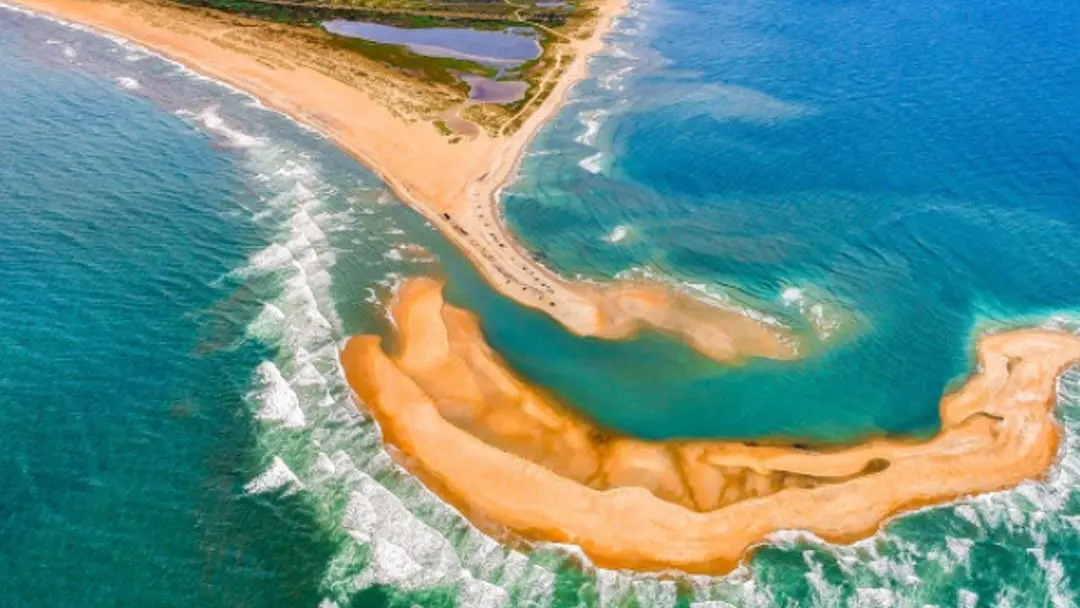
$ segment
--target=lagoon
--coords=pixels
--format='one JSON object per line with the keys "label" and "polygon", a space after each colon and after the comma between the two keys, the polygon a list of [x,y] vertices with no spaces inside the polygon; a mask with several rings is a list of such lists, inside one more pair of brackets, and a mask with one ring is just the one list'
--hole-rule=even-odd
{"label": "lagoon", "polygon": [[534,38],[506,31],[486,31],[467,28],[403,28],[359,21],[335,20],[323,22],[323,27],[332,34],[368,40],[377,43],[403,45],[418,54],[434,57],[474,60],[484,63],[519,63],[538,57],[541,51],[540,45]]}

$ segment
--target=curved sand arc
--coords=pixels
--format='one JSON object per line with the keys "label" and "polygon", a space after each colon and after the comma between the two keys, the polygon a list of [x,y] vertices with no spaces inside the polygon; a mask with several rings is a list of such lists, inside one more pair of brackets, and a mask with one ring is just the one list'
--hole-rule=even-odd
{"label": "curved sand arc", "polygon": [[678,569],[698,573],[724,573],[734,568],[750,548],[778,530],[801,529],[833,542],[848,542],[871,535],[891,514],[972,494],[1007,488],[1044,474],[1055,458],[1060,434],[1052,415],[1057,376],[1080,356],[1080,337],[1046,330],[1018,330],[983,337],[978,346],[979,372],[941,402],[942,431],[928,442],[879,439],[848,448],[825,451],[710,441],[652,443],[605,434],[514,374],[485,343],[474,315],[443,302],[440,282],[419,278],[406,284],[391,308],[399,334],[399,349],[392,356],[381,350],[378,336],[353,337],[341,355],[350,385],[379,420],[387,441],[406,454],[406,463],[434,489],[481,526],[508,528],[528,538],[578,544],[598,565],[646,570]]}
{"label": "curved sand arc", "polygon": [[21,4],[133,40],[201,72],[249,92],[266,104],[320,131],[379,174],[403,201],[424,215],[467,255],[494,287],[517,302],[546,312],[579,335],[616,339],[627,338],[646,327],[681,338],[706,355],[725,362],[751,357],[788,359],[802,354],[793,333],[785,329],[757,321],[739,312],[710,305],[666,285],[634,283],[600,284],[567,280],[546,268],[518,244],[502,217],[497,191],[514,176],[523,150],[542,125],[555,113],[569,89],[586,75],[588,58],[603,47],[602,38],[628,0],[593,0],[597,15],[587,34],[564,45],[550,74],[551,90],[518,130],[507,136],[479,132],[454,144],[431,124],[435,117],[408,110],[424,105],[423,93],[412,94],[381,66],[359,56],[341,56],[319,46],[321,34],[198,9],[180,7],[165,0],[15,0]]}

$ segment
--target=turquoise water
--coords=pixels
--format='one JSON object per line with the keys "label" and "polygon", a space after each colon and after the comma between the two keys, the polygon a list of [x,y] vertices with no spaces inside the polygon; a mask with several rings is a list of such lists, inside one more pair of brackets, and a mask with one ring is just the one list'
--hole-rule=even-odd
{"label": "turquoise water", "polygon": [[573,103],[541,137],[506,203],[510,220],[528,243],[564,272],[598,278],[640,274],[663,277],[743,302],[827,337],[808,359],[789,364],[757,363],[736,372],[721,370],[679,378],[684,362],[657,363],[645,374],[605,377],[601,387],[576,372],[584,362],[563,356],[552,362],[512,356],[514,363],[559,389],[607,425],[646,437],[793,434],[826,441],[850,439],[862,434],[934,431],[941,392],[970,369],[971,338],[976,324],[1009,325],[1019,318],[1073,310],[1080,301],[1080,189],[1076,169],[1080,153],[1080,115],[1073,101],[1080,96],[1080,12],[1075,3],[1040,1],[1018,17],[1010,3],[913,2],[885,3],[710,2],[707,6],[674,0],[649,6],[594,64],[602,75],[576,89]]}
{"label": "turquoise water", "polygon": [[[395,200],[377,178],[318,137],[239,94],[128,44],[0,8],[0,104],[0,201],[4,206],[0,244],[0,433],[4,492],[0,492],[0,605],[401,606],[1073,606],[1080,591],[1080,499],[1077,495],[1080,375],[1065,377],[1059,411],[1067,431],[1060,464],[1049,480],[907,516],[855,547],[832,546],[798,533],[779,534],[745,566],[728,577],[651,577],[595,569],[568,547],[505,547],[474,529],[388,459],[373,422],[354,408],[336,362],[337,348],[350,333],[386,331],[383,304],[401,277],[445,273],[455,301],[482,313],[488,338],[526,375],[574,397],[597,419],[631,431],[654,420],[653,435],[788,433],[836,439],[867,432],[927,430],[943,386],[967,369],[967,346],[974,324],[1007,324],[1023,317],[1072,329],[1075,208],[1076,111],[1069,102],[1076,9],[1044,1],[1041,21],[1001,18],[1002,7],[936,8],[932,28],[924,11],[842,4],[718,3],[711,7],[636,2],[567,108],[538,140],[507,200],[512,223],[564,273],[598,277],[645,271],[760,308],[823,339],[813,358],[797,365],[759,364],[729,372],[655,336],[623,345],[571,338],[544,317],[498,298],[430,226]],[[979,37],[995,41],[993,57],[970,52]],[[692,45],[688,42],[716,31],[730,44]],[[898,61],[893,47],[900,42],[913,48]],[[589,368],[588,384],[571,377]]]}

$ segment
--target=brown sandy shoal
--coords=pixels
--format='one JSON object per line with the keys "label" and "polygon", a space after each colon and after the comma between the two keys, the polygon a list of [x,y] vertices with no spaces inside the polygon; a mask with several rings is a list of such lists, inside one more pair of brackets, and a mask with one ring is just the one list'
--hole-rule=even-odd
{"label": "brown sandy shoal", "polygon": [[568,89],[586,75],[588,57],[602,47],[602,37],[627,0],[594,0],[598,12],[587,36],[557,45],[553,67],[546,78],[551,94],[530,108],[523,126],[508,136],[494,136],[479,128],[473,136],[453,144],[432,123],[447,115],[447,88],[403,79],[386,67],[357,55],[327,46],[327,36],[315,30],[279,25],[173,4],[165,0],[15,0],[21,4],[133,40],[201,72],[249,92],[264,103],[326,134],[345,150],[377,172],[403,201],[424,215],[466,254],[496,290],[522,304],[542,310],[579,335],[618,339],[629,338],[642,329],[655,329],[684,340],[714,360],[735,361],[749,357],[793,358],[807,351],[789,330],[757,321],[736,311],[706,304],[665,284],[629,282],[603,285],[567,280],[548,270],[517,242],[503,220],[496,193],[515,173],[522,151],[542,124],[557,110]]}
{"label": "brown sandy shoal", "polygon": [[353,337],[341,355],[350,385],[378,419],[388,442],[405,454],[414,470],[436,491],[477,523],[501,525],[527,538],[577,544],[599,565],[644,570],[676,569],[698,573],[724,573],[735,567],[749,549],[777,530],[803,529],[832,542],[849,542],[871,535],[892,514],[973,494],[1008,488],[1044,474],[1055,459],[1060,433],[1052,415],[1057,376],[1080,356],[1080,337],[1046,330],[1020,330],[984,336],[978,343],[979,372],[940,402],[941,431],[929,441],[878,439],[847,448],[822,451],[724,441],[648,442],[607,434],[516,375],[486,343],[474,315],[443,302],[440,282],[421,278],[405,284],[391,308],[398,332],[398,351],[386,354],[375,336]]}

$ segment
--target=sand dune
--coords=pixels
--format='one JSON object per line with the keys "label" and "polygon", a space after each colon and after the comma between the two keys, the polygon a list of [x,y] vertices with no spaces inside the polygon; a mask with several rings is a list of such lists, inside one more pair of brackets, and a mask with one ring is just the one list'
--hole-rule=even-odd
{"label": "sand dune", "polygon": [[1021,330],[985,336],[978,344],[980,370],[961,389],[941,400],[941,433],[926,442],[880,439],[847,448],[826,451],[705,441],[653,443],[607,434],[514,374],[486,344],[474,315],[444,303],[439,282],[420,278],[404,286],[392,309],[399,333],[400,351],[384,353],[376,336],[354,337],[341,355],[351,386],[379,419],[388,441],[408,456],[407,463],[440,494],[481,525],[508,528],[526,537],[578,544],[600,565],[646,570],[679,569],[692,572],[721,573],[731,570],[749,549],[777,530],[804,529],[830,541],[845,542],[869,536],[892,514],[966,495],[1007,488],[1044,474],[1055,458],[1060,433],[1052,415],[1057,375],[1080,357],[1080,336],[1043,330]]}

